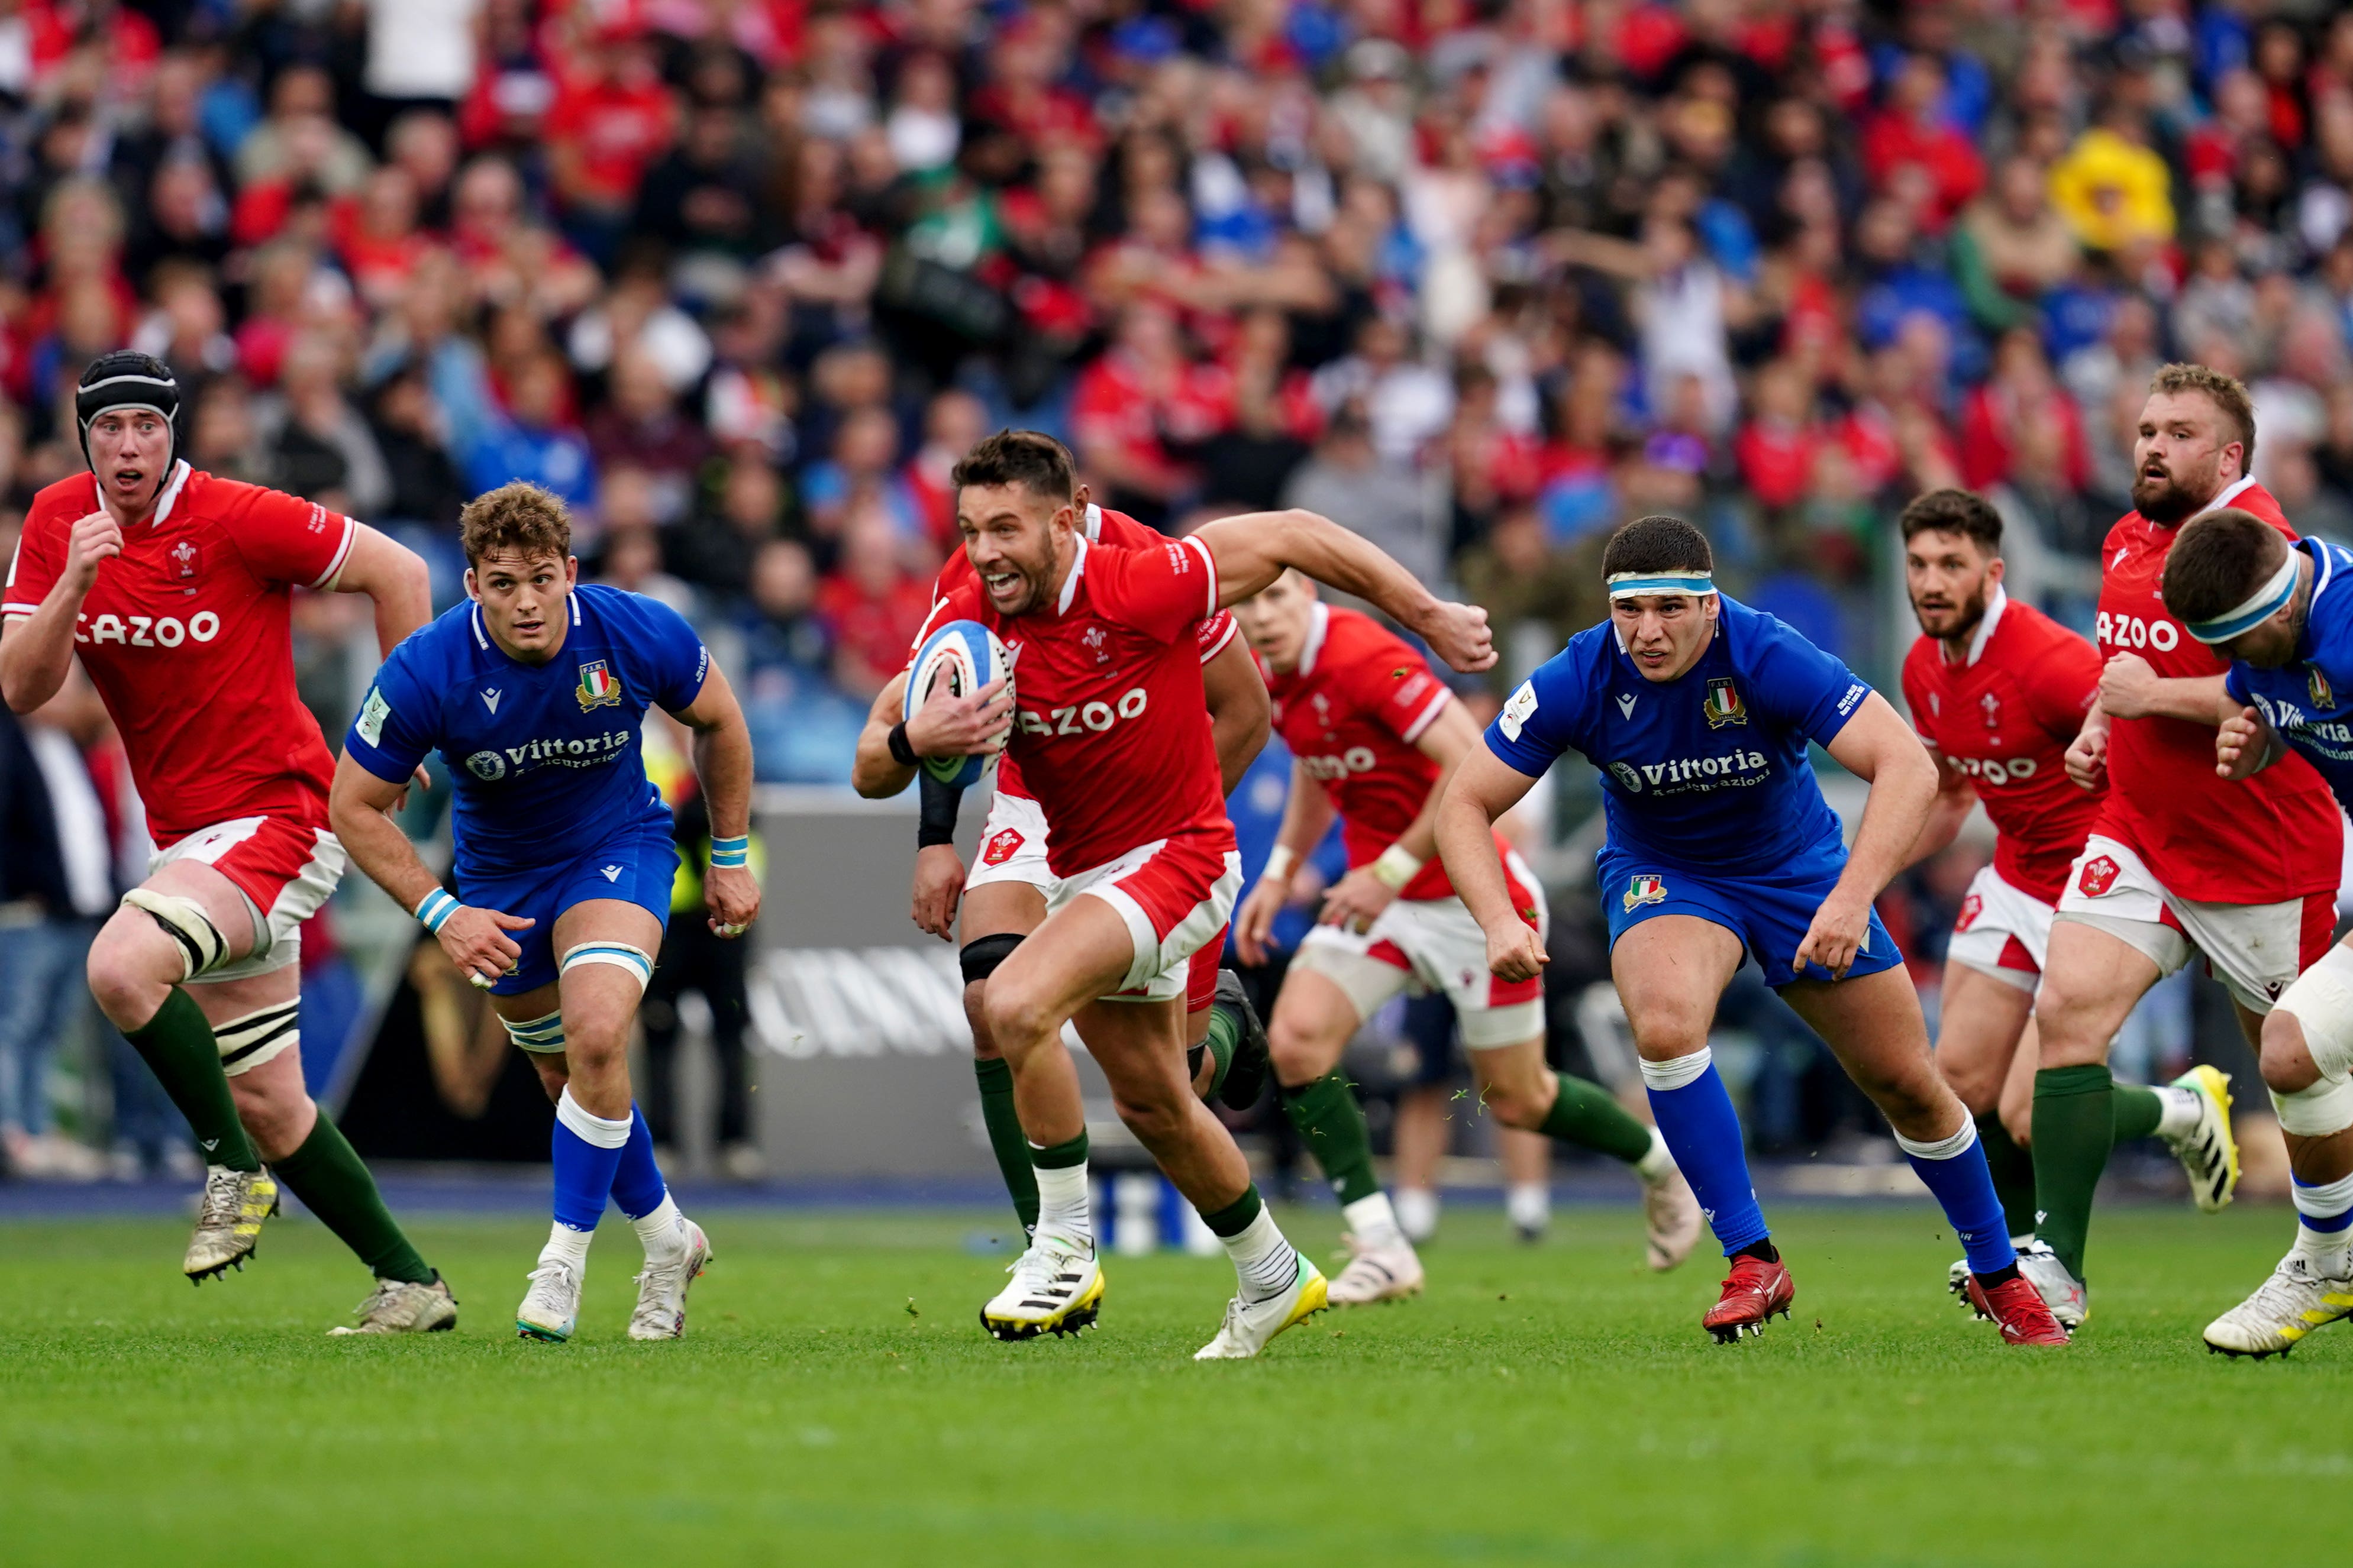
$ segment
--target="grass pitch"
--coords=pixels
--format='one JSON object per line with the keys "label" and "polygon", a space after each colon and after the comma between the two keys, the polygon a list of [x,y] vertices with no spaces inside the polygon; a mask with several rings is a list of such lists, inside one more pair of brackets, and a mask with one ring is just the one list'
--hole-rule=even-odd
{"label": "grass pitch", "polygon": [[[424,1222],[414,1229],[463,1299],[460,1331],[412,1342],[324,1339],[366,1281],[315,1224],[276,1222],[247,1272],[194,1291],[176,1276],[184,1226],[133,1220],[0,1225],[0,1562],[116,1564],[882,1563],[1712,1563],[1781,1564],[2275,1563],[2311,1548],[2311,1515],[2353,1471],[2353,1328],[2325,1331],[2284,1361],[2230,1363],[2203,1353],[2197,1331],[2263,1277],[2290,1235],[2286,1210],[2105,1212],[2094,1224],[2095,1316],[2064,1352],[2004,1351],[1942,1292],[1953,1246],[1929,1209],[1778,1209],[1778,1229],[1800,1286],[1794,1321],[1734,1348],[1714,1346],[1696,1325],[1717,1276],[1704,1257],[1665,1279],[1644,1274],[1631,1210],[1567,1211],[1542,1248],[1510,1245],[1493,1210],[1452,1213],[1419,1301],[1314,1319],[1251,1364],[1194,1365],[1232,1283],[1223,1259],[1111,1259],[1103,1326],[1077,1341],[998,1345],[976,1322],[1004,1262],[964,1250],[977,1216],[706,1216],[719,1259],[696,1289],[687,1341],[638,1346],[624,1339],[636,1240],[609,1221],[592,1258],[582,1337],[565,1347],[518,1342],[509,1325],[543,1227],[516,1219]],[[1317,1209],[1283,1216],[1319,1253],[1335,1241],[1336,1216]]]}

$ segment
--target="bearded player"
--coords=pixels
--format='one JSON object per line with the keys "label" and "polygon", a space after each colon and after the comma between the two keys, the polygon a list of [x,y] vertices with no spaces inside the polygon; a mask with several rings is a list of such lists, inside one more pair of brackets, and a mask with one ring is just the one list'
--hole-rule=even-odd
{"label": "bearded player", "polygon": [[[1487,731],[1485,746],[1461,763],[1440,806],[1437,839],[1451,879],[1485,932],[1490,971],[1512,983],[1535,977],[1547,959],[1536,926],[1514,906],[1492,828],[1562,752],[1574,747],[1601,768],[1607,836],[1596,865],[1611,935],[1610,960],[1657,1121],[1732,1267],[1703,1324],[1721,1342],[1733,1342],[1790,1308],[1796,1290],[1752,1191],[1738,1120],[1706,1043],[1717,998],[1747,955],[1885,1114],[1915,1172],[1936,1198],[1968,1253],[1969,1297],[2010,1344],[2064,1345],[2065,1335],[2019,1268],[1971,1117],[1935,1070],[1917,999],[1896,947],[1872,907],[1916,840],[1936,791],[1936,772],[1891,704],[1781,623],[1716,592],[1707,540],[1685,521],[1655,515],[1626,524],[1604,547],[1611,620],[1580,634],[1515,691]],[[1812,742],[1871,786],[1850,852],[1807,759]]]}
{"label": "bearded player", "polygon": [[[2295,754],[2241,784],[2216,776],[2212,751],[2227,661],[2195,638],[2158,595],[2167,558],[2184,522],[2227,506],[2253,514],[2292,541],[2295,535],[2274,498],[2246,474],[2255,436],[2249,396],[2238,381],[2200,365],[2168,364],[2154,375],[2135,442],[2135,510],[2118,521],[2105,542],[2097,638],[2104,661],[2097,700],[2066,754],[2070,776],[2085,788],[2109,786],[2059,901],[2035,1011],[2042,1064],[2034,1083],[2031,1140],[2041,1239],[2056,1252],[2075,1314],[2083,1312],[2085,1243],[2094,1194],[2113,1142],[2128,1130],[2183,1131],[2119,1101],[2105,1058],[2111,1040],[2141,994],[2198,951],[2229,990],[2242,1029],[2253,1044],[2277,997],[2329,946],[2341,861],[2341,816],[2318,773]],[[2229,1193],[2227,1178],[2209,1191],[2216,1203]]]}
{"label": "bearded player", "polygon": [[[2035,1240],[2033,1162],[2000,1115],[2006,1089],[2029,1089],[2036,1063],[2031,1017],[2058,896],[2099,810],[2101,792],[2078,790],[2067,779],[2063,758],[2096,694],[2100,660],[2088,642],[2004,592],[2000,517],[1986,500],[1963,489],[1941,489],[1919,496],[1901,513],[1907,590],[1923,632],[1903,664],[1902,683],[1915,728],[1941,769],[1942,787],[1912,858],[1925,860],[1952,844],[1973,804],[1982,803],[1998,834],[1992,862],[1978,872],[1962,902],[1944,971],[1936,1063],[1975,1121],[2023,1273],[2037,1284],[2063,1326],[2076,1326],[2080,1303],[2049,1247]],[[2120,1084],[2115,1090],[2116,1138],[2159,1134],[2186,1166],[2198,1206],[2211,1213],[2228,1203],[2238,1174],[2225,1075],[2200,1066],[2165,1089]],[[1951,1270],[1951,1289],[1966,1296],[1966,1259]]]}
{"label": "bearded player", "polygon": [[[491,1005],[557,1105],[552,1137],[554,1220],[514,1320],[520,1337],[562,1342],[575,1332],[589,1245],[609,1197],[634,1226],[646,1254],[628,1335],[634,1340],[674,1339],[683,1332],[687,1290],[712,1256],[702,1230],[681,1214],[656,1163],[649,1127],[633,1101],[626,1056],[632,1025],[662,940],[677,865],[670,813],[645,773],[640,735],[647,709],[657,704],[694,731],[694,763],[709,807],[712,838],[704,897],[712,932],[737,938],[755,915],[761,894],[747,862],[753,745],[732,689],[685,619],[656,599],[578,583],[567,512],[550,492],[519,480],[476,498],[459,519],[469,599],[402,644],[384,664],[350,731],[333,784],[333,818],[359,866],[429,931],[461,973],[491,993]],[[404,777],[434,748],[451,765],[457,894],[445,890],[392,818]]]}
{"label": "bearded player", "polygon": [[[1452,1002],[1483,1107],[1503,1123],[1607,1154],[1632,1167],[1644,1183],[1651,1268],[1671,1268],[1691,1251],[1702,1217],[1662,1140],[1599,1086],[1547,1068],[1542,980],[1501,981],[1486,970],[1484,936],[1436,860],[1432,821],[1447,779],[1479,743],[1480,730],[1416,651],[1366,615],[1321,603],[1312,581],[1293,571],[1233,612],[1266,671],[1278,728],[1293,756],[1291,791],[1269,864],[1237,914],[1236,941],[1243,962],[1259,964],[1296,866],[1339,817],[1351,869],[1326,893],[1321,920],[1299,946],[1277,998],[1269,1033],[1284,1110],[1325,1173],[1348,1221],[1352,1259],[1328,1287],[1333,1305],[1359,1305],[1407,1297],[1421,1289],[1424,1270],[1375,1175],[1366,1119],[1338,1063],[1349,1039],[1384,1003],[1410,988],[1445,993]],[[1531,869],[1498,837],[1514,907],[1547,930],[1544,895]]]}
{"label": "bearded player", "polygon": [[87,964],[100,1007],[133,1044],[191,1126],[207,1162],[204,1194],[184,1271],[197,1283],[251,1256],[283,1184],[370,1267],[377,1286],[359,1309],[358,1333],[435,1331],[455,1324],[456,1300],[391,1218],[366,1168],[304,1087],[297,1029],[301,926],[332,893],[345,861],[326,814],[331,760],[316,722],[297,698],[289,627],[291,588],[364,594],[373,601],[379,645],[388,650],[427,617],[430,595],[423,563],[376,531],[295,497],[193,470],[176,453],[177,383],[160,360],[126,351],[96,359],[79,378],[76,412],[91,475],[58,481],[35,498],[0,605],[0,680],[12,710],[31,711],[56,693],[79,656],[121,734],[157,851],[148,875],[96,937]]}
{"label": "bearded player", "polygon": [[[2251,780],[2295,753],[2325,777],[2339,803],[2353,804],[2353,552],[2310,538],[2292,544],[2271,522],[2247,510],[2228,507],[2209,512],[2183,527],[2164,569],[2165,605],[2198,641],[2229,659],[2215,751],[2216,774],[2226,781]],[[2253,1295],[2207,1326],[2203,1337],[2210,1349],[2234,1356],[2284,1353],[2314,1330],[2353,1313],[2353,944],[2332,947],[2288,986],[2262,1023],[2260,1061],[2290,1157],[2298,1228],[2293,1248]]]}
{"label": "bearded player", "polygon": [[[1035,1229],[1039,1202],[1029,1153],[1014,1105],[1011,1073],[990,1036],[982,998],[987,979],[1044,919],[1057,882],[1047,863],[1050,824],[1021,782],[1018,763],[1007,756],[998,762],[990,809],[969,874],[952,842],[963,789],[944,784],[926,770],[917,774],[922,807],[912,901],[913,921],[932,936],[951,940],[961,908],[963,940],[959,958],[986,1131],[1025,1235]],[[1266,1034],[1236,977],[1218,967],[1223,941],[1212,941],[1194,955],[1187,996],[1188,1060],[1197,1094],[1240,1110],[1256,1103],[1268,1070]],[[1229,793],[1263,745],[1267,732],[1267,690],[1229,612],[1221,610],[1197,626],[1203,684],[1224,793]],[[1010,721],[1009,705],[997,689],[955,696],[942,689],[902,722],[904,676],[887,685],[870,712],[868,741],[909,754],[956,755],[962,745],[995,737]],[[1124,515],[1092,504],[1081,485],[1077,530],[1091,542],[1132,548],[1163,542],[1165,536]],[[934,595],[934,603],[976,578],[969,558],[960,550],[942,568]]]}
{"label": "bearded player", "polygon": [[[1090,1319],[1102,1291],[1087,1198],[1085,1121],[1075,1071],[1059,1039],[1063,1024],[1075,1021],[1111,1084],[1119,1114],[1229,1250],[1240,1284],[1219,1332],[1196,1359],[1246,1358],[1325,1303],[1325,1280],[1280,1233],[1229,1134],[1195,1097],[1186,1079],[1181,1008],[1191,955],[1228,921],[1240,876],[1202,693],[1195,625],[1294,565],[1383,605],[1465,668],[1492,663],[1482,611],[1439,602],[1380,551],[1324,519],[1302,512],[1261,513],[1212,522],[1189,538],[1131,551],[1088,543],[1081,533],[1071,459],[1059,443],[1032,432],[1005,431],[978,444],[955,468],[958,519],[977,578],[935,605],[930,625],[971,618],[1003,637],[1018,661],[1016,719],[1008,748],[1053,827],[1048,864],[1060,881],[1046,921],[987,982],[983,1001],[991,1034],[1008,1063],[1041,1194],[1039,1226],[1008,1286],[982,1310],[990,1331],[1011,1339]],[[858,785],[871,795],[902,789],[916,768],[869,747],[859,757]]]}

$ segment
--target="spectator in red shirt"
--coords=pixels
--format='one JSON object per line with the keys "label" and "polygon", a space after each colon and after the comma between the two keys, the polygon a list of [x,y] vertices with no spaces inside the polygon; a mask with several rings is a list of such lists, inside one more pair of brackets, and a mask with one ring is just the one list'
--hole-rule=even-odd
{"label": "spectator in red shirt", "polygon": [[838,564],[819,584],[816,607],[837,644],[835,671],[838,681],[861,701],[871,700],[904,666],[907,648],[931,606],[926,581],[908,571],[901,556],[900,542],[889,519],[877,510],[852,516],[844,531]]}
{"label": "spectator in red shirt", "polygon": [[1802,371],[1787,360],[1768,363],[1757,375],[1754,393],[1755,415],[1736,436],[1734,449],[1743,483],[1760,505],[1777,510],[1793,505],[1803,496],[1820,440],[1812,418],[1812,390]]}
{"label": "spectator in red shirt", "polygon": [[2030,425],[2045,425],[2060,433],[2063,473],[2068,485],[2080,490],[2090,479],[2089,457],[2079,410],[2052,375],[2034,329],[2021,327],[2004,333],[1996,346],[1992,376],[1968,395],[1963,405],[1959,447],[1962,484],[1981,490],[2008,478],[2019,431]]}
{"label": "spectator in red shirt", "polygon": [[941,552],[961,547],[955,516],[955,496],[949,476],[955,465],[987,431],[987,412],[971,394],[952,389],[935,395],[925,409],[923,443],[899,471],[901,486],[918,509],[924,532]]}
{"label": "spectator in red shirt", "polygon": [[1947,83],[1943,67],[1933,54],[1910,53],[1888,89],[1885,107],[1866,125],[1861,144],[1866,171],[1875,190],[1903,195],[1903,171],[1917,168],[1926,175],[1925,199],[1915,216],[1924,227],[1939,231],[1985,184],[1984,164],[1968,137],[1944,117],[1943,105]]}
{"label": "spectator in red shirt", "polygon": [[1108,505],[1156,526],[1169,517],[1195,483],[1195,473],[1177,449],[1205,441],[1231,423],[1232,377],[1216,365],[1194,363],[1187,358],[1171,311],[1157,303],[1137,300],[1124,310],[1113,347],[1078,376],[1070,416],[1077,451],[1088,474],[1103,487]]}
{"label": "spectator in red shirt", "polygon": [[608,257],[634,210],[639,183],[648,166],[666,150],[673,134],[674,105],[662,81],[650,42],[645,36],[617,26],[605,31],[588,53],[582,74],[562,85],[545,124],[553,186],[570,237],[594,258]]}

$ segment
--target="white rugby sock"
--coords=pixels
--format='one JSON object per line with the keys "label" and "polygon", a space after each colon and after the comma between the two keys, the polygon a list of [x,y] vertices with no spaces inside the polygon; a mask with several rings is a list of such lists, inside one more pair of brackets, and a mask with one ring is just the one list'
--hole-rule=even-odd
{"label": "white rugby sock", "polygon": [[1039,1212],[1036,1231],[1039,1236],[1053,1235],[1091,1249],[1095,1240],[1092,1227],[1087,1161],[1057,1168],[1033,1168],[1039,1198]]}
{"label": "white rugby sock", "polygon": [[1222,1240],[1236,1268],[1242,1299],[1255,1303],[1287,1291],[1299,1279],[1299,1256],[1279,1229],[1271,1210],[1263,1208],[1245,1229]]}
{"label": "white rugby sock", "polygon": [[1387,1192],[1377,1192],[1371,1195],[1343,1205],[1343,1213],[1350,1231],[1361,1244],[1370,1247],[1392,1247],[1406,1244],[1406,1239]]}
{"label": "white rugby sock", "polygon": [[2338,1279],[2353,1273],[2353,1227],[2344,1225],[2344,1216],[2353,1208],[2353,1175],[2333,1183],[2311,1186],[2295,1180],[2291,1192],[2300,1220],[2292,1256],[2304,1258],[2314,1273]]}
{"label": "white rugby sock", "polygon": [[1654,1184],[1676,1170],[1675,1163],[1663,1136],[1655,1126],[1650,1130],[1651,1142],[1650,1151],[1632,1167],[1647,1184]]}
{"label": "white rugby sock", "polygon": [[2156,1087],[2156,1091],[2161,1100],[2162,1110],[2156,1134],[2161,1141],[2177,1141],[2193,1131],[2199,1121],[2204,1103],[2204,1097],[2192,1089],[2168,1085]]}
{"label": "white rugby sock", "polygon": [[576,1229],[558,1221],[552,1226],[551,1236],[539,1256],[539,1261],[542,1265],[560,1261],[567,1264],[577,1273],[585,1276],[585,1268],[594,1231]]}
{"label": "white rugby sock", "polygon": [[1440,1212],[1440,1199],[1434,1189],[1419,1187],[1400,1187],[1394,1195],[1394,1210],[1401,1229],[1409,1240],[1419,1246],[1433,1237],[1438,1227]]}
{"label": "white rugby sock", "polygon": [[1521,1231],[1540,1232],[1548,1226],[1551,1211],[1551,1194],[1548,1184],[1542,1183],[1512,1184],[1507,1189],[1505,1206],[1509,1222]]}
{"label": "white rugby sock", "polygon": [[649,1213],[631,1221],[649,1259],[659,1257],[671,1257],[686,1249],[688,1242],[684,1218],[671,1195],[666,1192],[660,1205]]}

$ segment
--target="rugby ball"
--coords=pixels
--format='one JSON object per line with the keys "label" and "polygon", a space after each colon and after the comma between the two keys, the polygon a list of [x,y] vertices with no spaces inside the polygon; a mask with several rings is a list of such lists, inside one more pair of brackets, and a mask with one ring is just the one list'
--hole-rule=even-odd
{"label": "rugby ball", "polygon": [[[904,691],[904,717],[911,719],[938,683],[945,680],[951,692],[963,696],[999,679],[1010,680],[1011,662],[1006,647],[988,627],[974,620],[949,621],[936,629],[918,647]],[[952,787],[967,787],[979,782],[997,760],[994,753],[923,758],[923,766],[938,781]]]}

